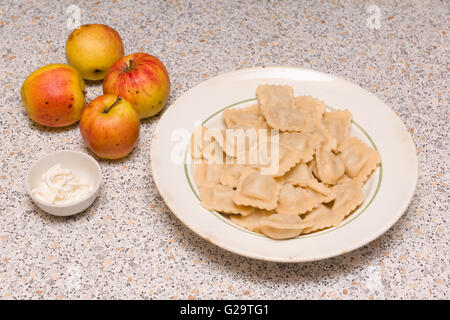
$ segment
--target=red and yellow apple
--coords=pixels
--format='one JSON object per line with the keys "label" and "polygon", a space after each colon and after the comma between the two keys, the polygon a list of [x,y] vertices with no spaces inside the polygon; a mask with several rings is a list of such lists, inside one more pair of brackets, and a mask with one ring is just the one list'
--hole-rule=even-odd
{"label": "red and yellow apple", "polygon": [[84,82],[80,74],[73,67],[63,64],[50,64],[36,70],[27,77],[22,86],[20,91],[23,104],[28,115],[32,120],[42,125],[52,127],[61,127],[70,125],[76,122],[80,119],[81,113],[85,105]]}
{"label": "red and yellow apple", "polygon": [[170,91],[170,79],[166,68],[162,62],[157,58],[149,54],[143,53],[136,53],[121,58],[112,65],[105,77],[103,84],[103,90],[105,94],[115,94],[119,95],[128,101],[134,107],[138,114],[140,119],[143,119],[152,116],[161,111],[168,99]]}
{"label": "red and yellow apple", "polygon": [[91,80],[99,80],[103,79],[108,70],[113,64],[113,63],[124,55],[124,47],[121,39],[117,31],[110,27],[102,24],[89,24],[81,26],[73,31],[69,36],[66,43],[66,57],[68,62],[80,72],[84,79]]}
{"label": "red and yellow apple", "polygon": [[99,157],[107,159],[119,159],[128,155],[135,146],[139,136],[140,126],[140,121],[136,112],[129,102],[117,95],[107,94],[98,97],[91,101],[83,111],[80,120],[79,126],[82,137],[87,146]]}

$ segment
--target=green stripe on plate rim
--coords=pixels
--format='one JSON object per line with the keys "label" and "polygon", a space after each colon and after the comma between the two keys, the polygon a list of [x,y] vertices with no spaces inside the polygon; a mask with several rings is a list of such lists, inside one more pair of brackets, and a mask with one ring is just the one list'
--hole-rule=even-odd
{"label": "green stripe on plate rim", "polygon": [[[346,225],[358,217],[371,205],[378,193],[382,181],[383,171],[382,163],[380,163],[379,170],[379,177],[377,186],[374,194],[370,200],[362,210],[356,215],[350,215],[350,217],[344,220],[340,225],[320,231],[305,235],[301,235],[295,238],[281,240],[284,241],[295,240],[319,236],[336,230]],[[253,232],[235,224],[221,214],[215,211],[210,211],[221,220],[232,227],[249,234],[265,238],[267,237],[259,233]],[[187,166],[187,156],[189,144],[188,142],[185,150],[184,159],[184,169],[186,178],[191,190],[197,199],[201,201],[192,183]],[[257,98],[249,98],[229,105],[217,111],[211,115],[202,122],[202,126],[205,124],[211,119],[218,114],[229,108],[248,102],[257,100]],[[356,121],[352,120],[352,123],[367,137],[374,149],[378,151],[375,143],[368,133]],[[331,110],[335,110],[334,108],[327,106],[325,107]]]}

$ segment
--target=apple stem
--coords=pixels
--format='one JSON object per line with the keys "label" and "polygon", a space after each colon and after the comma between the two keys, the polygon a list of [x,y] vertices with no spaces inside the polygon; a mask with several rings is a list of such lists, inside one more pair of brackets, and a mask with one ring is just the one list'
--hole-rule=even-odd
{"label": "apple stem", "polygon": [[105,108],[106,109],[102,112],[104,113],[108,113],[113,107],[119,103],[122,99],[120,96],[117,96],[117,98],[115,102],[110,106]]}
{"label": "apple stem", "polygon": [[128,72],[134,69],[134,59],[132,59],[127,62],[129,63],[125,63],[125,67],[124,71],[127,72]]}

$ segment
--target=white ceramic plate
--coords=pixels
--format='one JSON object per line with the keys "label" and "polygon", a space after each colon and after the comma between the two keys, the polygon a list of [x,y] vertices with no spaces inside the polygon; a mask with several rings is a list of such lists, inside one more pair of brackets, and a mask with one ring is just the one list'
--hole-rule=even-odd
{"label": "white ceramic plate", "polygon": [[[418,162],[414,144],[405,126],[390,108],[371,93],[345,80],[326,74],[310,70],[284,67],[271,67],[235,71],[217,76],[198,85],[182,95],[162,116],[152,137],[151,162],[154,181],[169,208],[183,223],[200,236],[229,251],[252,258],[280,262],[300,262],[324,259],[348,252],[364,245],[380,236],[397,221],[406,209],[413,196],[418,176]],[[190,136],[194,128],[202,123],[211,128],[224,128],[221,111],[230,107],[243,107],[255,102],[255,92],[257,85],[264,84],[287,84],[293,86],[295,95],[311,95],[324,101],[330,109],[348,109],[353,116],[351,135],[358,137],[380,152],[382,163],[372,175],[364,187],[365,200],[362,205],[337,227],[287,240],[274,240],[237,226],[224,216],[204,209],[199,203],[198,192],[192,180],[193,169],[186,154]]]}

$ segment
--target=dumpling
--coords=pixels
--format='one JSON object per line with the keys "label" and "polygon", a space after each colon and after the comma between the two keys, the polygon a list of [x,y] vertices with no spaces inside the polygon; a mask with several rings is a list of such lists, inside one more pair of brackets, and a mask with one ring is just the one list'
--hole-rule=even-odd
{"label": "dumpling", "polygon": [[236,204],[256,207],[260,209],[271,210],[276,209],[278,194],[281,186],[274,178],[268,175],[261,175],[259,171],[250,168],[246,168],[241,174],[236,191],[233,197],[233,200]]}
{"label": "dumpling", "polygon": [[310,224],[304,222],[299,216],[295,215],[273,214],[263,220],[260,225],[261,232],[267,236],[274,239],[287,239],[296,237],[301,234],[302,230]]}
{"label": "dumpling", "polygon": [[316,231],[331,227],[336,226],[342,221],[336,217],[332,215],[332,210],[324,205],[322,204],[310,212],[306,214],[303,221],[312,225],[303,229],[301,234],[307,234]]}
{"label": "dumpling", "polygon": [[326,192],[320,192],[316,190],[308,188],[306,190],[312,194],[320,203],[328,203],[335,199],[336,195],[336,194],[333,189],[327,189],[323,190]]}
{"label": "dumpling", "polygon": [[256,104],[249,107],[243,108],[238,108],[228,109],[223,112],[223,118],[227,128],[230,129],[247,129],[251,128],[258,129],[267,129],[268,127],[264,117],[260,112],[258,104]]}
{"label": "dumpling", "polygon": [[282,214],[292,214],[299,215],[311,210],[316,207],[321,203],[316,195],[312,192],[306,188],[299,187],[295,187],[290,184],[284,184],[281,189],[278,196],[278,204],[275,212]]}
{"label": "dumpling", "polygon": [[270,211],[256,209],[250,214],[245,216],[241,215],[231,215],[230,218],[231,221],[239,226],[240,226],[254,232],[258,232],[261,233],[261,228],[260,230],[261,223],[262,221],[273,213]]}
{"label": "dumpling", "polygon": [[294,131],[311,132],[314,128],[314,124],[307,114],[295,108],[292,87],[285,85],[261,85],[257,87],[256,94],[259,100],[260,109],[270,127],[284,131]]}
{"label": "dumpling", "polygon": [[213,139],[203,150],[203,161],[206,161],[207,163],[214,164],[222,164],[226,163],[228,156],[224,153],[222,148],[218,142],[217,140]]}
{"label": "dumpling", "polygon": [[259,136],[259,131],[254,129],[250,129],[246,130],[242,129],[229,129],[221,131],[222,135],[222,139],[219,141],[218,139],[220,145],[223,150],[228,156],[237,158],[235,163],[241,164],[246,163],[248,155],[249,150],[254,146],[258,146]]}
{"label": "dumpling", "polygon": [[208,144],[212,141],[205,141],[203,140],[203,136],[207,128],[203,126],[196,127],[191,137],[190,144],[190,153],[192,158],[195,159],[202,159],[203,157],[203,151],[207,144]]}
{"label": "dumpling", "polygon": [[298,164],[287,173],[283,176],[282,180],[283,182],[301,186],[309,186],[309,185],[313,180],[317,181],[312,174],[312,170],[308,165],[308,164],[301,162],[303,163]]}
{"label": "dumpling", "polygon": [[304,113],[309,115],[310,119],[316,124],[317,124],[321,121],[322,117],[326,110],[325,105],[323,102],[310,96],[299,96],[295,97],[295,107]]}
{"label": "dumpling", "polygon": [[196,128],[193,133],[191,138],[190,145],[190,151],[192,159],[201,160],[206,160],[210,163],[224,163],[225,155],[223,151],[221,146],[223,139],[221,131],[217,129],[209,129],[203,126]]}
{"label": "dumpling", "polygon": [[347,110],[338,110],[336,111],[326,112],[323,116],[322,122],[330,134],[335,138],[337,143],[336,150],[340,150],[342,145],[348,137],[350,132],[351,126],[352,114]]}
{"label": "dumpling", "polygon": [[331,134],[323,124],[321,121],[314,129],[312,133],[315,135],[319,136],[321,149],[329,151],[334,150],[335,150],[337,146],[337,142],[336,138],[331,135]]}
{"label": "dumpling", "polygon": [[256,96],[258,97],[260,109],[263,114],[269,108],[273,108],[280,107],[293,109],[295,105],[294,103],[293,88],[287,85],[259,85],[256,89]]}
{"label": "dumpling", "polygon": [[347,180],[335,186],[333,190],[336,196],[334,203],[332,207],[332,214],[337,220],[342,221],[348,215],[353,211],[362,203],[364,199],[362,187],[362,183],[358,181],[352,180]]}
{"label": "dumpling", "polygon": [[227,186],[234,188],[236,188],[238,184],[239,179],[243,170],[244,170],[245,166],[243,165],[235,164],[231,164],[233,165],[226,165],[221,174],[219,178],[220,183]]}
{"label": "dumpling", "polygon": [[287,108],[281,107],[274,107],[268,109],[268,111],[264,113],[267,122],[272,128],[277,129],[284,131],[288,131],[311,132],[313,129],[312,123],[306,116],[296,109]]}
{"label": "dumpling", "polygon": [[212,187],[220,182],[220,178],[225,168],[222,164],[211,164],[204,162],[196,164],[195,163],[194,180],[195,184],[199,187],[206,186]]}
{"label": "dumpling", "polygon": [[[293,167],[302,160],[302,154],[297,150],[288,146],[278,143],[272,142],[269,149],[270,154],[268,154],[268,165],[258,165],[257,167],[261,168],[261,173],[273,176],[274,177],[281,177]],[[278,148],[278,152],[272,154],[272,148]],[[267,163],[266,161],[262,163]]]}
{"label": "dumpling", "polygon": [[246,206],[236,205],[232,199],[235,192],[233,188],[219,184],[212,187],[208,186],[200,187],[200,197],[201,203],[203,207],[209,210],[219,211],[223,213],[232,214],[250,215],[253,212],[254,208]]}
{"label": "dumpling", "polygon": [[331,208],[322,204],[305,215],[303,219],[304,222],[310,223],[310,226],[303,229],[302,234],[309,233],[323,229],[337,226],[352,212],[363,202],[362,183],[349,179],[345,179],[345,181],[335,186],[333,191],[335,196],[335,200]]}
{"label": "dumpling", "polygon": [[345,174],[340,178],[339,178],[336,184],[340,184],[353,180],[353,179],[348,176],[349,175]]}
{"label": "dumpling", "polygon": [[318,178],[323,182],[329,184],[336,184],[339,178],[340,178],[344,175],[345,169],[344,165],[338,156],[336,156],[333,152],[322,149],[316,152],[315,166],[316,164]]}
{"label": "dumpling", "polygon": [[281,144],[279,146],[279,154],[280,160],[278,165],[278,169],[276,173],[271,176],[277,177],[280,177],[290,170],[298,163],[302,160],[302,153],[297,150]]}
{"label": "dumpling", "polygon": [[325,185],[321,183],[313,176],[312,171],[312,166],[305,163],[300,163],[283,176],[282,179],[283,182],[303,187],[307,187],[323,194],[328,195],[331,193],[331,189],[330,189]]}
{"label": "dumpling", "polygon": [[342,150],[338,157],[342,160],[344,165],[346,174],[350,177],[357,181],[361,182],[365,182],[367,178],[370,174],[377,166],[381,162],[380,157],[378,152],[373,149],[369,147],[357,138],[349,138],[342,146]]}
{"label": "dumpling", "polygon": [[301,159],[303,162],[307,162],[311,161],[316,150],[320,145],[322,138],[317,134],[311,134],[300,132],[290,133],[287,132],[279,134],[280,144],[288,146],[295,149],[301,153]]}

